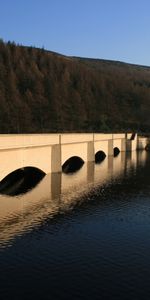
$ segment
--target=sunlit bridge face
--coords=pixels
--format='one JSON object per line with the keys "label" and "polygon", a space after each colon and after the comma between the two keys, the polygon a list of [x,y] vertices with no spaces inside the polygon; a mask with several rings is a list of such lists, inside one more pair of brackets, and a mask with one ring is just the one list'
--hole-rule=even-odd
{"label": "sunlit bridge face", "polygon": [[62,171],[65,173],[72,173],[78,170],[83,166],[84,162],[81,158],[77,156],[74,156],[70,158],[63,164],[62,169]]}
{"label": "sunlit bridge face", "polygon": [[13,196],[18,195],[24,193],[28,191],[37,185],[40,181],[45,175],[46,174],[42,171],[36,168],[32,167],[26,167],[24,168],[18,169],[14,171],[8,175],[1,181],[0,182],[0,194],[3,194]]}
{"label": "sunlit bridge face", "polygon": [[115,147],[113,152],[114,156],[115,157],[119,155],[120,151],[118,147]]}
{"label": "sunlit bridge face", "polygon": [[95,155],[95,163],[100,163],[105,159],[106,155],[103,151],[98,151]]}

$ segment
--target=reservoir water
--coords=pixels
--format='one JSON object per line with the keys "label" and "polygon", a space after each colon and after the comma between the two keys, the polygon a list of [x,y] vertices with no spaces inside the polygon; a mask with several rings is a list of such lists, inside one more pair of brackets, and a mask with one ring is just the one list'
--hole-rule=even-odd
{"label": "reservoir water", "polygon": [[89,163],[83,165],[81,169],[73,174],[48,174],[31,190],[26,193],[16,196],[0,195],[0,299],[41,299],[64,300],[71,299],[75,300],[122,299],[149,299],[150,295],[150,156],[146,151],[141,152],[121,153],[116,157],[107,158],[100,164]]}

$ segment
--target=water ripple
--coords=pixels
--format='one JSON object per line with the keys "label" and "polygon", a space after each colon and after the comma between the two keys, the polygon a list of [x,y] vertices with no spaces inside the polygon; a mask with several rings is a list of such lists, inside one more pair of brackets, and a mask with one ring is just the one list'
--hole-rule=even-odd
{"label": "water ripple", "polygon": [[150,275],[150,193],[149,177],[150,173],[150,159],[146,157],[146,163],[138,157],[130,160],[121,160],[118,156],[112,164],[112,168],[108,167],[107,161],[96,167],[84,165],[82,169],[73,175],[46,175],[35,189],[19,197],[0,197],[0,265],[1,269],[0,276],[0,289],[1,299],[27,299],[33,298],[58,300],[63,299],[87,300],[108,299],[140,299],[145,300],[149,299],[150,289],[149,281]]}

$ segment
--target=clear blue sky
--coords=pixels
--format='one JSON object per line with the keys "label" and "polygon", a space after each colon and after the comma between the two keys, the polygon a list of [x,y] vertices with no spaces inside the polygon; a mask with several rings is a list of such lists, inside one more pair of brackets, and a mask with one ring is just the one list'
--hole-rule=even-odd
{"label": "clear blue sky", "polygon": [[150,65],[150,0],[0,0],[0,37],[6,41],[10,40],[20,44],[41,47],[64,54],[69,55],[117,60],[133,63],[146,65]]}

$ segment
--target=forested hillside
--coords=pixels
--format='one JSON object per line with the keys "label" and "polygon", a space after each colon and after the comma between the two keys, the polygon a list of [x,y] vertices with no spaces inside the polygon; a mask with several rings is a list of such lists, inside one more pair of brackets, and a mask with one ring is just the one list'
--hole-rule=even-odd
{"label": "forested hillside", "polygon": [[100,132],[127,131],[131,130],[136,131],[150,132],[150,67],[132,65],[119,62],[108,61],[95,59],[88,59],[73,57],[68,57],[48,51],[31,47],[18,46],[13,43],[4,43],[1,39],[0,44],[0,133],[14,133],[67,132],[88,132],[95,131]]}

